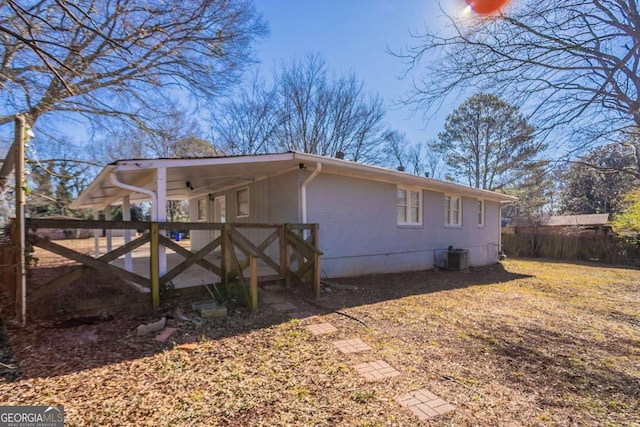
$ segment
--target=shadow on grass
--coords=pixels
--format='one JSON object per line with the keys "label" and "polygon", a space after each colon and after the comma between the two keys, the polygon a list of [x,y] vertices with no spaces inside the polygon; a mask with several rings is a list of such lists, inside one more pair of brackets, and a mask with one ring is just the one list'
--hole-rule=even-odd
{"label": "shadow on grass", "polygon": [[[274,307],[261,301],[259,309],[254,313],[243,307],[229,306],[230,316],[226,319],[205,321],[199,324],[195,313],[191,311],[191,301],[204,298],[200,295],[167,301],[159,312],[150,311],[148,306],[134,310],[102,312],[113,316],[104,317],[106,321],[65,328],[56,327],[54,321],[31,321],[26,328],[13,327],[8,330],[14,353],[26,378],[57,376],[150,356],[172,348],[177,344],[197,339],[221,339],[280,324],[289,320],[292,313],[277,312]],[[508,282],[531,276],[510,273],[500,264],[458,272],[433,270],[393,274],[380,274],[331,280],[354,289],[324,291],[319,299],[314,300],[310,289],[302,287],[279,291],[268,291],[271,295],[295,305],[299,311],[315,315],[328,314],[338,310],[411,296],[464,288]],[[54,296],[58,301],[45,301],[44,304],[63,304],[69,302],[64,319],[73,318],[71,302],[74,298],[74,292],[80,292],[88,286],[93,286],[89,294],[93,296],[103,295],[113,288],[119,299],[135,298],[127,289],[119,289],[126,284],[109,277],[90,277]],[[155,341],[156,333],[138,337],[135,332],[138,325],[155,321],[162,316],[168,316],[167,326],[178,328],[167,342]],[[177,306],[191,320],[186,320],[176,313]],[[263,296],[268,292],[261,290],[258,295]]]}
{"label": "shadow on grass", "polygon": [[609,413],[617,412],[636,413],[640,408],[640,383],[638,377],[620,369],[619,359],[632,361],[637,359],[637,353],[640,348],[640,340],[637,340],[615,336],[598,340],[586,339],[571,333],[541,328],[518,326],[517,330],[508,325],[491,323],[480,326],[492,331],[490,336],[470,335],[500,360],[499,366],[506,370],[503,381],[510,382],[513,389],[523,388],[537,393],[540,405],[546,407],[575,407],[572,400],[589,401],[590,405],[581,405]]}

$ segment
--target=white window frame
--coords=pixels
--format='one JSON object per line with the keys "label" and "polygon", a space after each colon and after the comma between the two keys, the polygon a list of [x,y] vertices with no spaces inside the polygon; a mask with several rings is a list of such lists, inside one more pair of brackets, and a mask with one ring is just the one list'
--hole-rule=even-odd
{"label": "white window frame", "polygon": [[[236,218],[246,218],[250,216],[250,191],[249,187],[244,187],[236,190]],[[241,212],[241,204],[239,194],[245,190],[247,195],[246,198],[246,212]]]}
{"label": "white window frame", "polygon": [[201,198],[197,200],[196,206],[197,210],[196,215],[196,220],[200,222],[206,222],[207,220],[207,215],[208,209],[207,198]]}
{"label": "white window frame", "polygon": [[[445,194],[444,199],[444,211],[445,227],[462,227],[462,197],[457,194]],[[457,205],[457,210],[452,208],[454,200]],[[457,222],[455,217],[454,212],[457,212]]]}
{"label": "white window frame", "polygon": [[478,199],[478,213],[477,211],[478,219],[477,217],[478,222],[478,226],[479,228],[483,228],[485,227],[486,219],[486,201],[482,199]]}
{"label": "white window frame", "polygon": [[[396,213],[397,225],[402,226],[421,226],[423,222],[423,197],[421,189],[406,187],[397,187],[396,196]],[[405,192],[407,204],[403,205],[400,205],[398,195],[401,190]],[[411,215],[410,216],[411,210],[416,208],[418,209],[416,222],[410,221]],[[402,207],[404,208],[404,216],[405,220],[401,221],[398,217],[398,208]],[[416,206],[412,205],[413,198],[411,197],[412,193],[418,195],[418,205]]]}

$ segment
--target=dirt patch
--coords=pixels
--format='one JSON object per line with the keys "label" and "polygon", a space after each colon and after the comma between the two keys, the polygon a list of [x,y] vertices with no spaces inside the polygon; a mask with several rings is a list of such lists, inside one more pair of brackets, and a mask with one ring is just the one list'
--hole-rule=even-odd
{"label": "dirt patch", "polygon": [[[199,320],[187,302],[152,313],[115,313],[112,320],[59,329],[50,321],[7,330],[24,377],[0,384],[0,400],[9,404],[64,404],[68,425],[362,425],[502,425],[525,426],[570,425],[631,425],[640,418],[640,351],[638,270],[511,259],[502,265],[463,272],[430,271],[339,280],[341,284],[357,286],[358,290],[325,290],[319,300],[312,300],[310,289],[296,289],[276,294],[301,310],[310,311],[316,316],[296,321],[262,301],[257,312],[235,307],[227,320]],[[455,410],[431,421],[420,421],[395,401],[396,397],[424,387],[456,406]],[[378,382],[367,381],[353,366],[382,359],[401,374]],[[155,341],[154,335],[136,336],[136,326],[156,320],[162,315],[169,316],[167,325],[178,330],[165,342]],[[361,338],[372,350],[347,355],[336,350],[332,341]],[[308,325],[326,322],[336,326],[337,332],[315,336],[306,329]],[[195,349],[183,350],[178,345],[195,341]]]}

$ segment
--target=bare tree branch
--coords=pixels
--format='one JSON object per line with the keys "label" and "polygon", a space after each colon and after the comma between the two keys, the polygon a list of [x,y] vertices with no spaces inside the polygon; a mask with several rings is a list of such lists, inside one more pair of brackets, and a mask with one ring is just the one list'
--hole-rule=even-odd
{"label": "bare tree branch", "polygon": [[415,44],[406,50],[394,53],[406,63],[408,76],[413,78],[413,90],[402,100],[429,115],[449,96],[459,94],[471,88],[487,91],[527,109],[540,135],[560,127],[569,126],[575,131],[564,131],[565,139],[555,136],[556,148],[565,148],[567,138],[581,147],[601,143],[592,135],[606,135],[619,140],[622,132],[640,128],[640,20],[637,2],[632,0],[523,0],[512,4],[502,15],[488,20],[478,18],[467,21],[449,15],[450,28],[448,33],[436,33],[428,29],[414,36]]}
{"label": "bare tree branch", "polygon": [[0,90],[7,102],[0,111],[0,124],[8,122],[16,112],[25,113],[32,124],[42,115],[52,111],[72,111],[90,115],[97,114],[132,120],[141,109],[148,111],[157,106],[158,99],[174,87],[199,97],[211,98],[225,90],[238,79],[245,66],[253,61],[252,42],[266,32],[266,27],[250,0],[187,0],[179,2],[150,2],[143,0],[43,0],[25,3],[9,0],[0,5]]}

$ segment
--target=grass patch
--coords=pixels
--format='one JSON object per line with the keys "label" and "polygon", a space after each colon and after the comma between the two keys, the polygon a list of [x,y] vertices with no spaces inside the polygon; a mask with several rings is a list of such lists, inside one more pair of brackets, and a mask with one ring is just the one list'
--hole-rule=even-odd
{"label": "grass patch", "polygon": [[[640,312],[640,271],[592,265],[509,259],[501,265],[464,272],[433,271],[343,279],[341,283],[358,285],[359,291],[336,291],[322,296],[317,304],[338,310],[362,322],[326,310],[314,318],[290,321],[262,307],[257,313],[240,313],[223,322],[196,325],[173,318],[170,325],[179,329],[172,338],[179,341],[185,335],[202,337],[196,350],[189,352],[175,348],[175,343],[157,343],[150,337],[136,337],[134,331],[141,319],[120,317],[112,322],[66,329],[52,329],[45,324],[7,331],[24,377],[20,380],[0,382],[0,401],[10,405],[64,404],[68,425],[199,425],[259,426],[270,425],[420,425],[416,417],[396,403],[395,396],[425,387],[457,407],[438,421],[447,425],[631,425],[640,418]],[[353,368],[356,364],[382,358],[402,374],[379,382],[366,382]],[[345,356],[333,347],[332,340],[360,338],[373,350]],[[330,335],[312,336],[306,329],[307,324],[329,322],[339,329]],[[287,295],[295,305],[314,310],[317,306],[304,306],[309,291],[303,290]]]}

